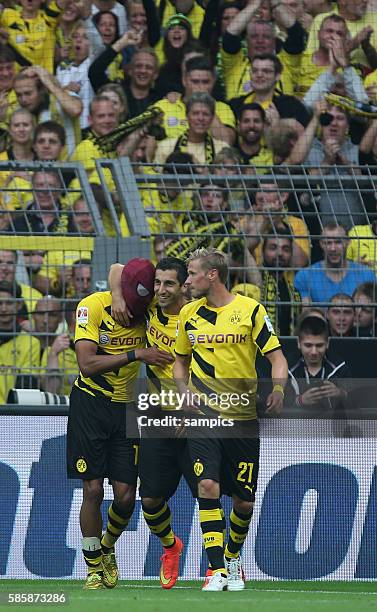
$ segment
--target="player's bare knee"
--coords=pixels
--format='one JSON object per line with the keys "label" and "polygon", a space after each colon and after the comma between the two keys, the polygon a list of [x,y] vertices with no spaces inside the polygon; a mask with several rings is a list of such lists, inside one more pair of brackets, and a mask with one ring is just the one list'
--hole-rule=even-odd
{"label": "player's bare knee", "polygon": [[248,515],[252,513],[254,504],[253,502],[246,501],[241,499],[237,497],[233,497],[233,506],[236,511],[237,511],[241,514]]}
{"label": "player's bare knee", "polygon": [[152,498],[144,497],[146,498],[142,498],[142,505],[143,509],[148,510],[153,509],[160,505],[162,503],[163,499],[164,498]]}
{"label": "player's bare knee", "polygon": [[84,501],[95,504],[99,506],[101,505],[104,496],[103,481],[98,479],[99,480],[84,481],[83,486],[83,497]]}
{"label": "player's bare knee", "polygon": [[219,497],[219,485],[216,481],[209,479],[204,479],[199,482],[198,487],[198,493],[199,497],[204,498],[215,499]]}
{"label": "player's bare knee", "polygon": [[127,485],[123,485],[123,486],[115,488],[113,486],[114,492],[114,502],[118,508],[124,511],[128,512],[133,508],[135,504],[135,500],[136,490],[134,486]]}

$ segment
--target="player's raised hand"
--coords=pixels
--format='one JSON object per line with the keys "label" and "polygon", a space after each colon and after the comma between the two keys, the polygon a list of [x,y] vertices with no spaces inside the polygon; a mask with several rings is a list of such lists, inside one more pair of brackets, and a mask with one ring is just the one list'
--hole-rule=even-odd
{"label": "player's raised hand", "polygon": [[174,362],[174,357],[169,353],[160,349],[155,346],[149,348],[143,349],[137,349],[136,352],[138,359],[149,365],[155,365],[160,367],[164,367]]}
{"label": "player's raised hand", "polygon": [[112,296],[111,315],[114,320],[120,325],[124,327],[129,327],[131,323],[133,316],[129,310],[125,301],[121,293],[113,291]]}

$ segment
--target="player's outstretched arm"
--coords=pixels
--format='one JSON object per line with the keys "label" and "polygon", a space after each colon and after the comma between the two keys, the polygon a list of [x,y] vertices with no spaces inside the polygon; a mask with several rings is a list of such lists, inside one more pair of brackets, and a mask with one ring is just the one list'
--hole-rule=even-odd
{"label": "player's outstretched arm", "polygon": [[173,368],[173,376],[179,393],[184,393],[187,391],[189,379],[189,371],[191,359],[191,356],[176,355],[175,362]]}
{"label": "player's outstretched arm", "polygon": [[173,375],[177,388],[178,392],[185,400],[182,406],[183,412],[189,413],[198,412],[199,408],[194,401],[193,394],[188,388],[190,367],[191,359],[191,355],[185,356],[176,354],[176,356],[173,368]]}
{"label": "player's outstretched arm", "polygon": [[87,340],[78,340],[75,345],[77,359],[80,370],[84,377],[90,377],[117,369],[135,361],[142,361],[150,365],[155,365],[163,367],[172,362],[174,358],[170,354],[155,347],[138,349],[116,355],[97,355],[97,343]]}
{"label": "player's outstretched arm", "polygon": [[273,391],[269,395],[266,402],[267,409],[265,414],[280,414],[283,408],[284,394],[284,390],[287,382],[288,374],[288,365],[281,348],[265,355],[272,365],[272,373]]}
{"label": "player's outstretched arm", "polygon": [[124,299],[121,288],[121,278],[124,265],[117,263],[111,265],[108,278],[110,289],[112,295],[111,316],[117,323],[124,327],[128,327],[131,323],[133,316],[130,312]]}

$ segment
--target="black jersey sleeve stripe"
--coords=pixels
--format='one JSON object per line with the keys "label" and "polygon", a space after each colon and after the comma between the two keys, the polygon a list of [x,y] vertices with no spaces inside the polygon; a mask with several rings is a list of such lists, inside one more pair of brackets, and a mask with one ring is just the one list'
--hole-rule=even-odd
{"label": "black jersey sleeve stripe", "polygon": [[215,378],[215,370],[214,366],[210,364],[200,355],[199,355],[197,351],[193,350],[192,354],[193,358],[205,375]]}
{"label": "black jersey sleeve stripe", "polygon": [[107,314],[111,316],[111,307],[112,309],[111,305],[108,306],[104,308],[104,311],[108,313]]}
{"label": "black jersey sleeve stripe", "polygon": [[255,326],[255,322],[257,314],[259,310],[259,304],[257,304],[253,311],[252,315],[251,316],[251,322],[253,328]]}
{"label": "black jersey sleeve stripe", "polygon": [[214,325],[216,324],[217,318],[217,313],[208,309],[204,306],[202,306],[198,309],[197,313],[198,315],[210,323]]}
{"label": "black jersey sleeve stripe", "polygon": [[266,324],[264,324],[258,335],[256,339],[256,343],[260,350],[263,351],[264,346],[265,346],[271,337],[271,333],[268,329]]}

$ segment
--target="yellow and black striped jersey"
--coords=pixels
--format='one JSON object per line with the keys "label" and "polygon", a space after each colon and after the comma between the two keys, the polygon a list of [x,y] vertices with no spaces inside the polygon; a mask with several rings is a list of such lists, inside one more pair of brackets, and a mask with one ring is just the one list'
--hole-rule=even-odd
{"label": "yellow and black striped jersey", "polygon": [[8,41],[17,52],[32,65],[38,65],[44,67],[53,75],[54,69],[54,59],[58,18],[62,11],[54,1],[47,5],[42,5],[35,18],[27,19],[22,16],[22,6],[17,6],[3,9],[0,19],[0,26],[5,29],[8,35]]}
{"label": "yellow and black striped jersey", "polygon": [[[168,352],[175,358],[175,353],[174,349],[176,340],[176,333],[179,315],[165,314],[162,310],[160,306],[156,305],[147,310],[147,346],[156,346],[162,350]],[[160,393],[163,389],[167,391],[175,388],[173,376],[173,362],[163,367],[148,365],[146,366],[148,393]],[[169,406],[162,404],[161,408],[167,410],[176,408],[173,405]]]}
{"label": "yellow and black striped jersey", "polygon": [[190,386],[195,393],[200,393],[200,401],[225,417],[237,420],[246,420],[256,418],[256,404],[255,399],[257,383],[257,376],[255,364],[258,349],[263,355],[280,348],[280,343],[274,331],[264,306],[253,299],[237,294],[231,303],[219,308],[214,308],[207,305],[206,298],[194,301],[184,306],[179,315],[178,332],[175,349],[177,355],[192,356]]}
{"label": "yellow and black striped jersey", "polygon": [[[75,342],[82,340],[88,340],[96,343],[98,347],[97,354],[104,355],[112,355],[121,354],[131,350],[145,347],[146,339],[144,322],[134,327],[125,328],[119,325],[111,316],[111,306],[112,300],[110,292],[97,292],[86,297],[79,303],[76,312]],[[76,386],[94,396],[106,396],[116,402],[129,402],[133,400],[133,388],[139,371],[140,363],[136,361],[112,371],[90,377],[84,377],[81,372],[75,382]]]}

